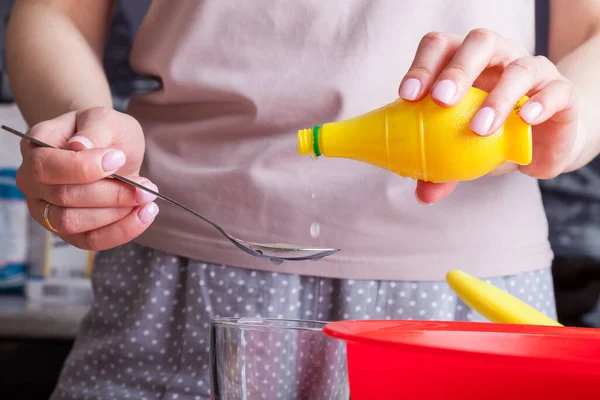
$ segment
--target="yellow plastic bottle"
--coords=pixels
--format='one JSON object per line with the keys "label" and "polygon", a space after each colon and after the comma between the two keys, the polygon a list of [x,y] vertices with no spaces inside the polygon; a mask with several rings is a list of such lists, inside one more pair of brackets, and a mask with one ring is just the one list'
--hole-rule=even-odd
{"label": "yellow plastic bottle", "polygon": [[459,104],[450,108],[444,108],[435,104],[429,96],[418,102],[407,102],[400,99],[383,107],[352,119],[329,123],[298,131],[298,148],[300,154],[314,156],[338,157],[357,160],[381,167],[405,177],[438,183],[473,180],[486,174],[505,162],[513,162],[520,165],[530,164],[532,157],[531,126],[524,122],[517,113],[528,97],[521,98],[502,127],[491,136],[481,137],[470,130],[469,123],[488,93],[476,88],[471,88]]}

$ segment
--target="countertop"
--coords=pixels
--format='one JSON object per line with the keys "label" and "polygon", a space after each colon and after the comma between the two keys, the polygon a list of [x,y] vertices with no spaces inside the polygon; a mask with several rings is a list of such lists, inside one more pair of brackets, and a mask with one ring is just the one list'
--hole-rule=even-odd
{"label": "countertop", "polygon": [[0,296],[0,338],[22,338],[51,339],[72,340],[75,336],[81,321],[89,309],[87,306],[63,305],[36,305],[28,303],[23,296]]}

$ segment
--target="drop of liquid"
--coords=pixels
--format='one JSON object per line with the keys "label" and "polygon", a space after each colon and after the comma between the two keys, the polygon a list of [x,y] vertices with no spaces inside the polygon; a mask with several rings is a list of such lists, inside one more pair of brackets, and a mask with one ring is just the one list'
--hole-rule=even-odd
{"label": "drop of liquid", "polygon": [[314,190],[311,195],[311,199],[312,197],[313,201],[316,197],[315,192],[314,194]]}
{"label": "drop of liquid", "polygon": [[320,235],[320,224],[316,222],[313,222],[310,227],[310,233],[312,238],[318,238]]}

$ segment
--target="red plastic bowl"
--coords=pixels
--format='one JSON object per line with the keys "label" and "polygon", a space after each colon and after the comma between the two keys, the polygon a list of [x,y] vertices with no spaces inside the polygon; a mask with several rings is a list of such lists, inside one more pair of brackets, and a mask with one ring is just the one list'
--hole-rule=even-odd
{"label": "red plastic bowl", "polygon": [[346,341],[351,398],[357,400],[400,399],[490,400],[541,399],[600,399],[600,330],[577,328],[479,323],[412,321],[342,321],[327,324],[324,329],[326,334]]}

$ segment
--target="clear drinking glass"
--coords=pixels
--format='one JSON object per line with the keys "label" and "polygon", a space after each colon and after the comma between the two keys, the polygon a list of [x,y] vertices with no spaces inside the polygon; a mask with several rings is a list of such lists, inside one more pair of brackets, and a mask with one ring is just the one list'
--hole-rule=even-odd
{"label": "clear drinking glass", "polygon": [[251,318],[216,318],[211,323],[211,391],[213,400],[260,400],[264,399],[301,400],[349,400],[349,390],[346,360],[345,343],[325,335],[321,330],[326,322],[277,319]]}

